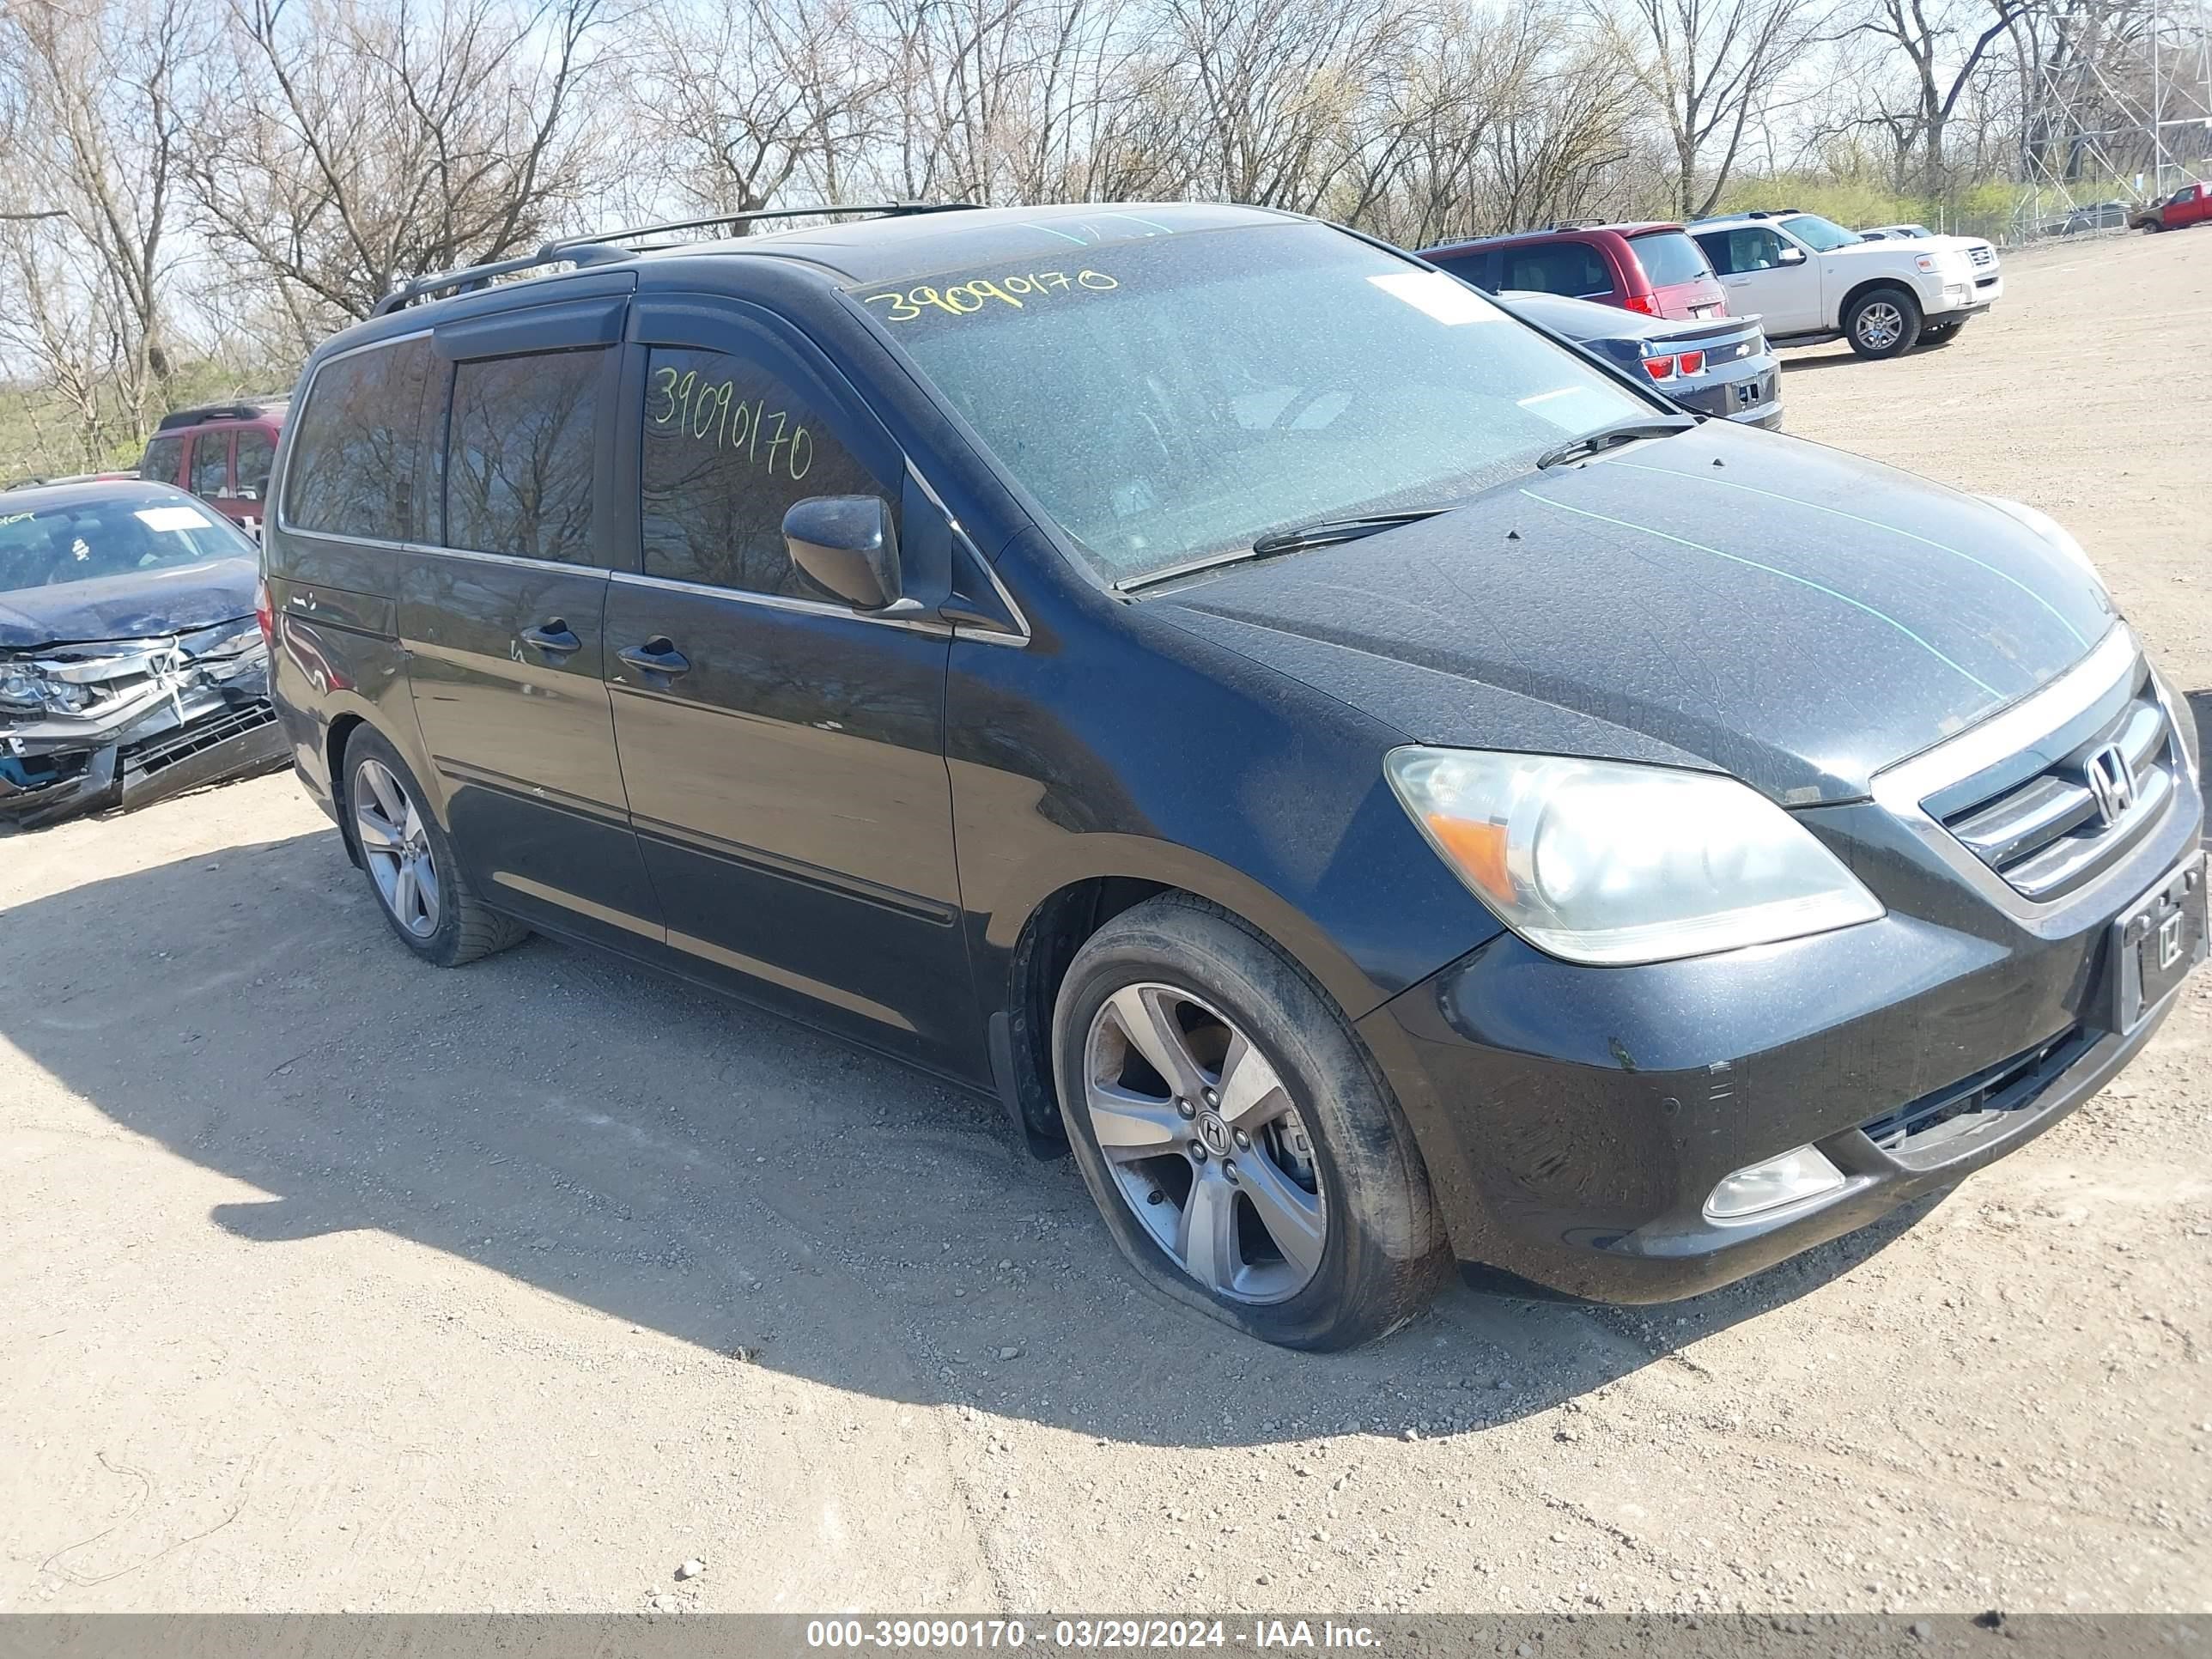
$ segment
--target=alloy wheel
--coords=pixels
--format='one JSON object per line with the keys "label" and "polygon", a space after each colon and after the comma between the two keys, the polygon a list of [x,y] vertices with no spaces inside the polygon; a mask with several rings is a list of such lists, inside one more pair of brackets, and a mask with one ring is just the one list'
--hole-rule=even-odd
{"label": "alloy wheel", "polygon": [[1328,1217],[1310,1133],[1286,1085],[1256,1045],[1215,1008],[1188,991],[1158,982],[1140,982],[1115,991],[1095,1014],[1085,1043],[1085,1103],[1095,1138],[1122,1200],[1171,1260],[1205,1289],[1248,1304],[1284,1301],[1304,1288],[1322,1265]]}
{"label": "alloy wheel", "polygon": [[1870,349],[1881,350],[1895,344],[1902,334],[1904,321],[1900,309],[1892,302],[1877,301],[1864,307],[1859,313],[1856,327],[1860,342]]}
{"label": "alloy wheel", "polygon": [[357,841],[380,896],[394,919],[412,937],[427,939],[436,933],[441,914],[441,888],[424,816],[397,775],[379,760],[364,758],[356,774],[354,821]]}

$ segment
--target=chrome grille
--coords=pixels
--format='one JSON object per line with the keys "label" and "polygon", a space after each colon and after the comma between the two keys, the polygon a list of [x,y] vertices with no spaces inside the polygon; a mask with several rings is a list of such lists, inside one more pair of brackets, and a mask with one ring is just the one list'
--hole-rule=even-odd
{"label": "chrome grille", "polygon": [[2053,899],[2088,879],[2161,817],[2175,795],[2180,765],[2172,725],[2146,675],[2135,680],[2132,697],[2052,762],[1960,801],[1955,790],[1927,805],[1931,812],[1968,850],[2031,900]]}
{"label": "chrome grille", "polygon": [[1995,264],[1996,255],[1992,248],[1984,246],[1972,247],[1970,252],[1971,263],[1978,267],[1986,267]]}

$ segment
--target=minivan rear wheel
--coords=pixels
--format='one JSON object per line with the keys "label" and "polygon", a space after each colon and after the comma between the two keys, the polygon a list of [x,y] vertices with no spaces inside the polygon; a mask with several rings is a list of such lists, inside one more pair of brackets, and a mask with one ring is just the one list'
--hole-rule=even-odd
{"label": "minivan rear wheel", "polygon": [[1062,1120],[1085,1182],[1121,1252],[1155,1289],[1264,1340],[1300,1349],[1340,1349],[1377,1337],[1413,1318],[1431,1300],[1449,1260],[1420,1157],[1389,1085],[1335,1005],[1293,960],[1237,917],[1201,900],[1177,893],[1152,899],[1110,921],[1078,951],[1060,990],[1053,1034]]}
{"label": "minivan rear wheel", "polygon": [[439,966],[454,966],[509,947],[528,935],[526,927],[483,905],[474,896],[444,830],[425,803],[427,799],[410,770],[389,743],[375,732],[358,727],[345,746],[346,800],[350,835],[387,924],[410,951]]}

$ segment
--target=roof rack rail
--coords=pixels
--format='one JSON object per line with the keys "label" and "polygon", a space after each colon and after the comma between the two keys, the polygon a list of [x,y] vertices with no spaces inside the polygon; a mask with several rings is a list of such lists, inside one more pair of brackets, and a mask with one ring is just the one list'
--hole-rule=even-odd
{"label": "roof rack rail", "polygon": [[167,412],[158,420],[156,431],[168,431],[210,421],[225,419],[252,420],[289,404],[289,394],[278,393],[244,398],[231,402],[186,407]]}
{"label": "roof rack rail", "polygon": [[467,292],[480,289],[499,278],[556,264],[591,264],[617,262],[629,257],[631,244],[642,238],[680,231],[729,226],[770,220],[842,215],[905,216],[970,210],[977,204],[963,202],[934,204],[913,202],[765,209],[555,239],[531,253],[416,279],[378,300],[371,316],[385,316],[441,291]]}
{"label": "roof rack rail", "polygon": [[595,246],[625,246],[642,238],[682,231],[738,225],[773,220],[837,216],[902,216],[973,210],[979,204],[963,201],[945,203],[910,202],[764,209],[678,221],[665,222],[618,230],[562,238],[544,245],[544,253]]}
{"label": "roof rack rail", "polygon": [[412,303],[448,289],[459,293],[485,288],[497,277],[517,274],[544,265],[568,261],[569,255],[552,252],[550,246],[532,253],[415,279],[380,298],[373,307],[371,317],[380,317],[398,311]]}

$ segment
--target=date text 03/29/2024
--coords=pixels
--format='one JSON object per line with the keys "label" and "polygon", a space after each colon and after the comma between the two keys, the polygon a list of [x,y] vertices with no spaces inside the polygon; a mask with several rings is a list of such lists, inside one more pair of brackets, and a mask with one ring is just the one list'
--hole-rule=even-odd
{"label": "date text 03/29/2024", "polygon": [[1261,1618],[1249,1620],[1121,1618],[1117,1619],[1060,1619],[1048,1623],[1017,1619],[812,1620],[805,1627],[808,1649],[949,1650],[1028,1648],[1073,1650],[1115,1650],[1244,1648],[1258,1650],[1311,1649],[1365,1650],[1375,1647],[1378,1636],[1368,1625],[1289,1618]]}

